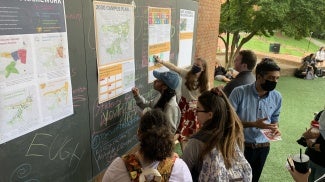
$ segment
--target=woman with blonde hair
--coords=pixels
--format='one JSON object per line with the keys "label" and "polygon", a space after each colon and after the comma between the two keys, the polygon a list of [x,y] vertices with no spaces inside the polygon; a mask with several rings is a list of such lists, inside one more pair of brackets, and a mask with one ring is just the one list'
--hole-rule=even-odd
{"label": "woman with blonde hair", "polygon": [[161,64],[167,67],[167,68],[176,72],[180,75],[182,79],[181,90],[181,95],[179,105],[181,112],[181,117],[180,122],[177,133],[179,134],[179,140],[183,149],[189,136],[195,133],[200,126],[199,125],[196,119],[195,112],[196,104],[198,96],[203,92],[208,90],[208,80],[207,63],[204,59],[200,58],[196,58],[190,70],[182,68],[180,68],[169,62],[166,62],[160,59],[159,57],[155,56],[156,61]]}
{"label": "woman with blonde hair", "polygon": [[243,154],[244,142],[243,127],[241,122],[226,96],[222,91],[217,88],[213,89],[214,90],[204,92],[199,96],[196,111],[198,120],[202,126],[198,132],[190,138],[187,145],[184,150],[182,158],[188,166],[192,175],[193,181],[231,181],[235,180],[244,181],[250,181],[252,178],[252,171],[250,166]]}

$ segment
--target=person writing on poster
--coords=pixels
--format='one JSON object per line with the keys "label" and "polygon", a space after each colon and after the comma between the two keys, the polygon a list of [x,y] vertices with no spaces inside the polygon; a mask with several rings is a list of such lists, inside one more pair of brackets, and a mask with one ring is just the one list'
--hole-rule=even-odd
{"label": "person writing on poster", "polygon": [[160,93],[161,94],[154,99],[149,101],[139,94],[139,89],[135,87],[132,90],[133,95],[137,105],[142,109],[144,109],[148,107],[151,108],[158,108],[165,112],[166,114],[167,119],[172,127],[172,132],[175,134],[178,127],[181,115],[179,107],[176,101],[176,94],[175,89],[178,87],[179,83],[179,79],[180,79],[177,73],[170,71],[164,72],[160,72],[153,70],[153,74],[156,79],[153,84],[154,89]]}
{"label": "person writing on poster", "polygon": [[155,60],[159,63],[167,67],[167,68],[176,72],[180,75],[182,79],[181,92],[181,97],[179,102],[179,106],[181,111],[181,117],[180,124],[178,128],[179,138],[181,145],[183,150],[187,141],[188,137],[195,133],[199,127],[195,114],[196,104],[199,95],[203,92],[209,90],[208,81],[207,62],[201,58],[196,58],[190,70],[186,69],[180,68],[169,62],[161,60],[158,56],[154,56]]}

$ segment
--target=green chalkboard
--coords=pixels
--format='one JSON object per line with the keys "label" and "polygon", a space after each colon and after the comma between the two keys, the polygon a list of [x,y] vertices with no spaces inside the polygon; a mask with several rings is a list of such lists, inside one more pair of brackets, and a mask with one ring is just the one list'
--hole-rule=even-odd
{"label": "green chalkboard", "polygon": [[[131,91],[101,104],[98,101],[98,79],[93,4],[92,0],[65,0],[66,27],[68,36],[69,55],[74,114],[70,116],[0,145],[0,182],[15,181],[90,181],[97,175],[105,170],[115,157],[125,154],[138,143],[136,135],[139,117],[139,110],[135,103]],[[152,84],[148,84],[148,7],[156,7],[171,8],[172,21],[170,58],[171,62],[176,63],[178,58],[179,26],[179,15],[180,9],[193,10],[197,16],[198,2],[190,0],[135,0],[135,28],[134,32],[135,58],[135,84],[139,89],[143,96],[149,99],[154,97],[157,93],[152,88]],[[110,2],[131,4],[133,0],[115,0]],[[194,54],[195,41],[192,48]],[[20,0],[9,0],[19,2]]]}

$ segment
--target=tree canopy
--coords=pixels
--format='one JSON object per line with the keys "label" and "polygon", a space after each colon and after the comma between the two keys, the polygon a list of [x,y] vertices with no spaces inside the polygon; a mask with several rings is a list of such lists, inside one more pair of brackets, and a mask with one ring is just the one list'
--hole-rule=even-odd
{"label": "tree canopy", "polygon": [[[256,35],[272,36],[276,31],[281,32],[290,37],[294,37],[295,39],[299,39],[310,36],[311,32],[325,32],[325,1],[323,0],[242,0],[228,0],[221,5],[221,12],[219,30],[219,36],[224,42],[226,49],[226,55],[225,55],[227,67],[231,66],[234,58],[238,53],[243,45]],[[245,33],[245,37],[238,39],[240,34],[238,33]],[[226,36],[221,36],[222,34]]]}

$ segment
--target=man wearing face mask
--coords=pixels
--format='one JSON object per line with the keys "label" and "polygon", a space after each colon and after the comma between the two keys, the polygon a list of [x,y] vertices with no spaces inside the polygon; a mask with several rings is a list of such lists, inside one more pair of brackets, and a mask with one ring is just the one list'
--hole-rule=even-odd
{"label": "man wearing face mask", "polygon": [[281,134],[278,127],[279,116],[282,103],[282,97],[280,93],[275,90],[280,74],[280,68],[271,58],[264,58],[256,67],[256,81],[251,84],[240,86],[234,89],[230,95],[229,98],[238,115],[242,121],[244,127],[245,145],[245,157],[252,167],[253,175],[253,182],[258,182],[270,149],[270,144],[268,138],[263,133],[264,130],[271,130],[274,136],[280,136]]}

